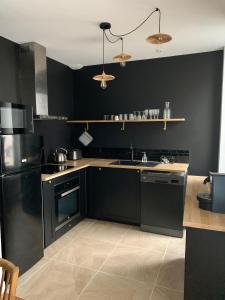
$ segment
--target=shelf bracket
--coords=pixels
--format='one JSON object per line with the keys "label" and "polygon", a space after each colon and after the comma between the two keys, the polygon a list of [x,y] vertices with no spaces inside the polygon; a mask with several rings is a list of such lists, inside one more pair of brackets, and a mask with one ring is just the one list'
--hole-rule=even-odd
{"label": "shelf bracket", "polygon": [[125,122],[122,123],[121,131],[125,131]]}
{"label": "shelf bracket", "polygon": [[167,123],[168,122],[164,121],[164,125],[163,130],[167,130]]}

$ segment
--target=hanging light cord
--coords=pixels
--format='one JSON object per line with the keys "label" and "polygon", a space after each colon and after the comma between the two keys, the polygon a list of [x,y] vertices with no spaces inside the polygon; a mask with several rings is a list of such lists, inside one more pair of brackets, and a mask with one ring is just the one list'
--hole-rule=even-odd
{"label": "hanging light cord", "polygon": [[115,40],[111,40],[107,35],[105,31],[104,30],[104,34],[108,42],[109,42],[113,44],[119,41],[120,39],[121,41],[121,37],[119,37]]}
{"label": "hanging light cord", "polygon": [[103,32],[103,45],[104,43],[104,37],[106,38],[108,42],[112,44],[117,43],[120,39],[122,43],[122,54],[123,52],[123,37],[128,35],[134,32],[144,25],[153,14],[158,11],[159,13],[159,32],[160,34],[161,20],[161,12],[159,8],[157,8],[151,12],[139,25],[130,31],[126,33],[122,34],[114,34],[109,28],[108,30],[111,35],[117,38],[114,40],[110,39],[108,35],[106,33],[104,29]]}
{"label": "hanging light cord", "polygon": [[122,44],[121,45],[122,52],[120,53],[123,53],[124,45],[123,47],[124,44],[123,37],[118,37],[116,40],[112,41],[107,35],[105,31],[104,30],[104,34],[108,42],[113,43],[111,44],[117,43],[120,39]]}
{"label": "hanging light cord", "polygon": [[161,31],[161,13],[160,9],[158,9],[159,13],[159,34]]}
{"label": "hanging light cord", "polygon": [[159,33],[160,31],[160,26],[161,16],[161,12],[159,8],[157,8],[151,12],[138,26],[126,33],[122,34],[114,34],[111,30],[110,28],[109,31],[111,35],[116,37],[120,37],[120,38],[128,35],[136,31],[137,30],[146,23],[149,18],[156,12],[158,11],[159,13]]}
{"label": "hanging light cord", "polygon": [[103,73],[104,71],[105,57],[105,53],[104,40],[105,34],[105,30],[103,30]]}

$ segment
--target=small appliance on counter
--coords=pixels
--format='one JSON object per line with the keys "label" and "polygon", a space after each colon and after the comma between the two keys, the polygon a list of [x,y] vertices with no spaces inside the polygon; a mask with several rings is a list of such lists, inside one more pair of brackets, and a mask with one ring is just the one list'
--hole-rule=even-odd
{"label": "small appliance on counter", "polygon": [[70,150],[68,154],[68,159],[71,160],[77,160],[82,158],[82,151],[79,149],[72,149],[74,150]]}
{"label": "small appliance on counter", "polygon": [[66,162],[67,160],[67,155],[68,151],[66,149],[62,148],[58,148],[53,154],[53,157],[54,163],[58,164],[62,164]]}
{"label": "small appliance on counter", "polygon": [[208,193],[199,193],[197,194],[197,198],[199,202],[199,208],[211,211],[218,213],[225,213],[225,174],[219,173],[210,172],[210,175],[205,179],[203,183],[206,184],[210,184],[210,192]]}

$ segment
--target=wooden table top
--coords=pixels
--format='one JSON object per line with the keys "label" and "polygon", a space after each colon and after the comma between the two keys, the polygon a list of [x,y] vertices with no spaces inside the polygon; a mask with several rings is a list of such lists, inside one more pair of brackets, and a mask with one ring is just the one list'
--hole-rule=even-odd
{"label": "wooden table top", "polygon": [[207,177],[195,176],[188,176],[188,180],[186,198],[185,203],[184,218],[183,225],[186,227],[198,228],[202,229],[206,229],[225,232],[225,214],[216,213],[204,210],[198,207],[198,202],[196,197],[198,192],[209,192],[209,186],[203,184],[203,180]]}
{"label": "wooden table top", "polygon": [[107,159],[87,158],[82,158],[82,159],[74,161],[68,161],[64,164],[75,167],[55,174],[42,174],[42,181],[47,181],[72,172],[85,168],[92,166],[95,167],[119,168],[128,169],[145,170],[149,170],[175,172],[187,172],[189,165],[187,164],[182,163],[164,164],[160,164],[156,166],[152,167],[135,166],[115,165],[111,165],[112,162],[118,160],[116,159]]}

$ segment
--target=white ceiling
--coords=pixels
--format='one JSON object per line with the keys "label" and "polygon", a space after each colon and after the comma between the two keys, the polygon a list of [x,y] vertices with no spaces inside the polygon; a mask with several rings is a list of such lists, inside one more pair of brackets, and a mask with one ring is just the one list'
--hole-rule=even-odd
{"label": "white ceiling", "polygon": [[[163,45],[161,54],[156,51],[156,46],[150,44],[145,41],[146,37],[157,32],[158,19],[156,14],[138,31],[125,39],[125,52],[132,54],[132,60],[145,59],[209,51],[221,49],[225,44],[225,0],[106,0],[12,0],[0,0],[0,35],[18,43],[34,41],[46,46],[48,56],[72,67],[78,64],[87,65],[100,64],[102,59],[102,48],[101,44],[102,34],[97,25],[102,21],[108,21],[112,23],[112,31],[116,33],[122,33],[130,30],[145,18],[153,8],[159,7],[162,12],[162,32],[171,34],[173,38],[172,42]],[[112,57],[120,52],[120,44],[113,45],[106,43],[106,62],[112,62]]]}

